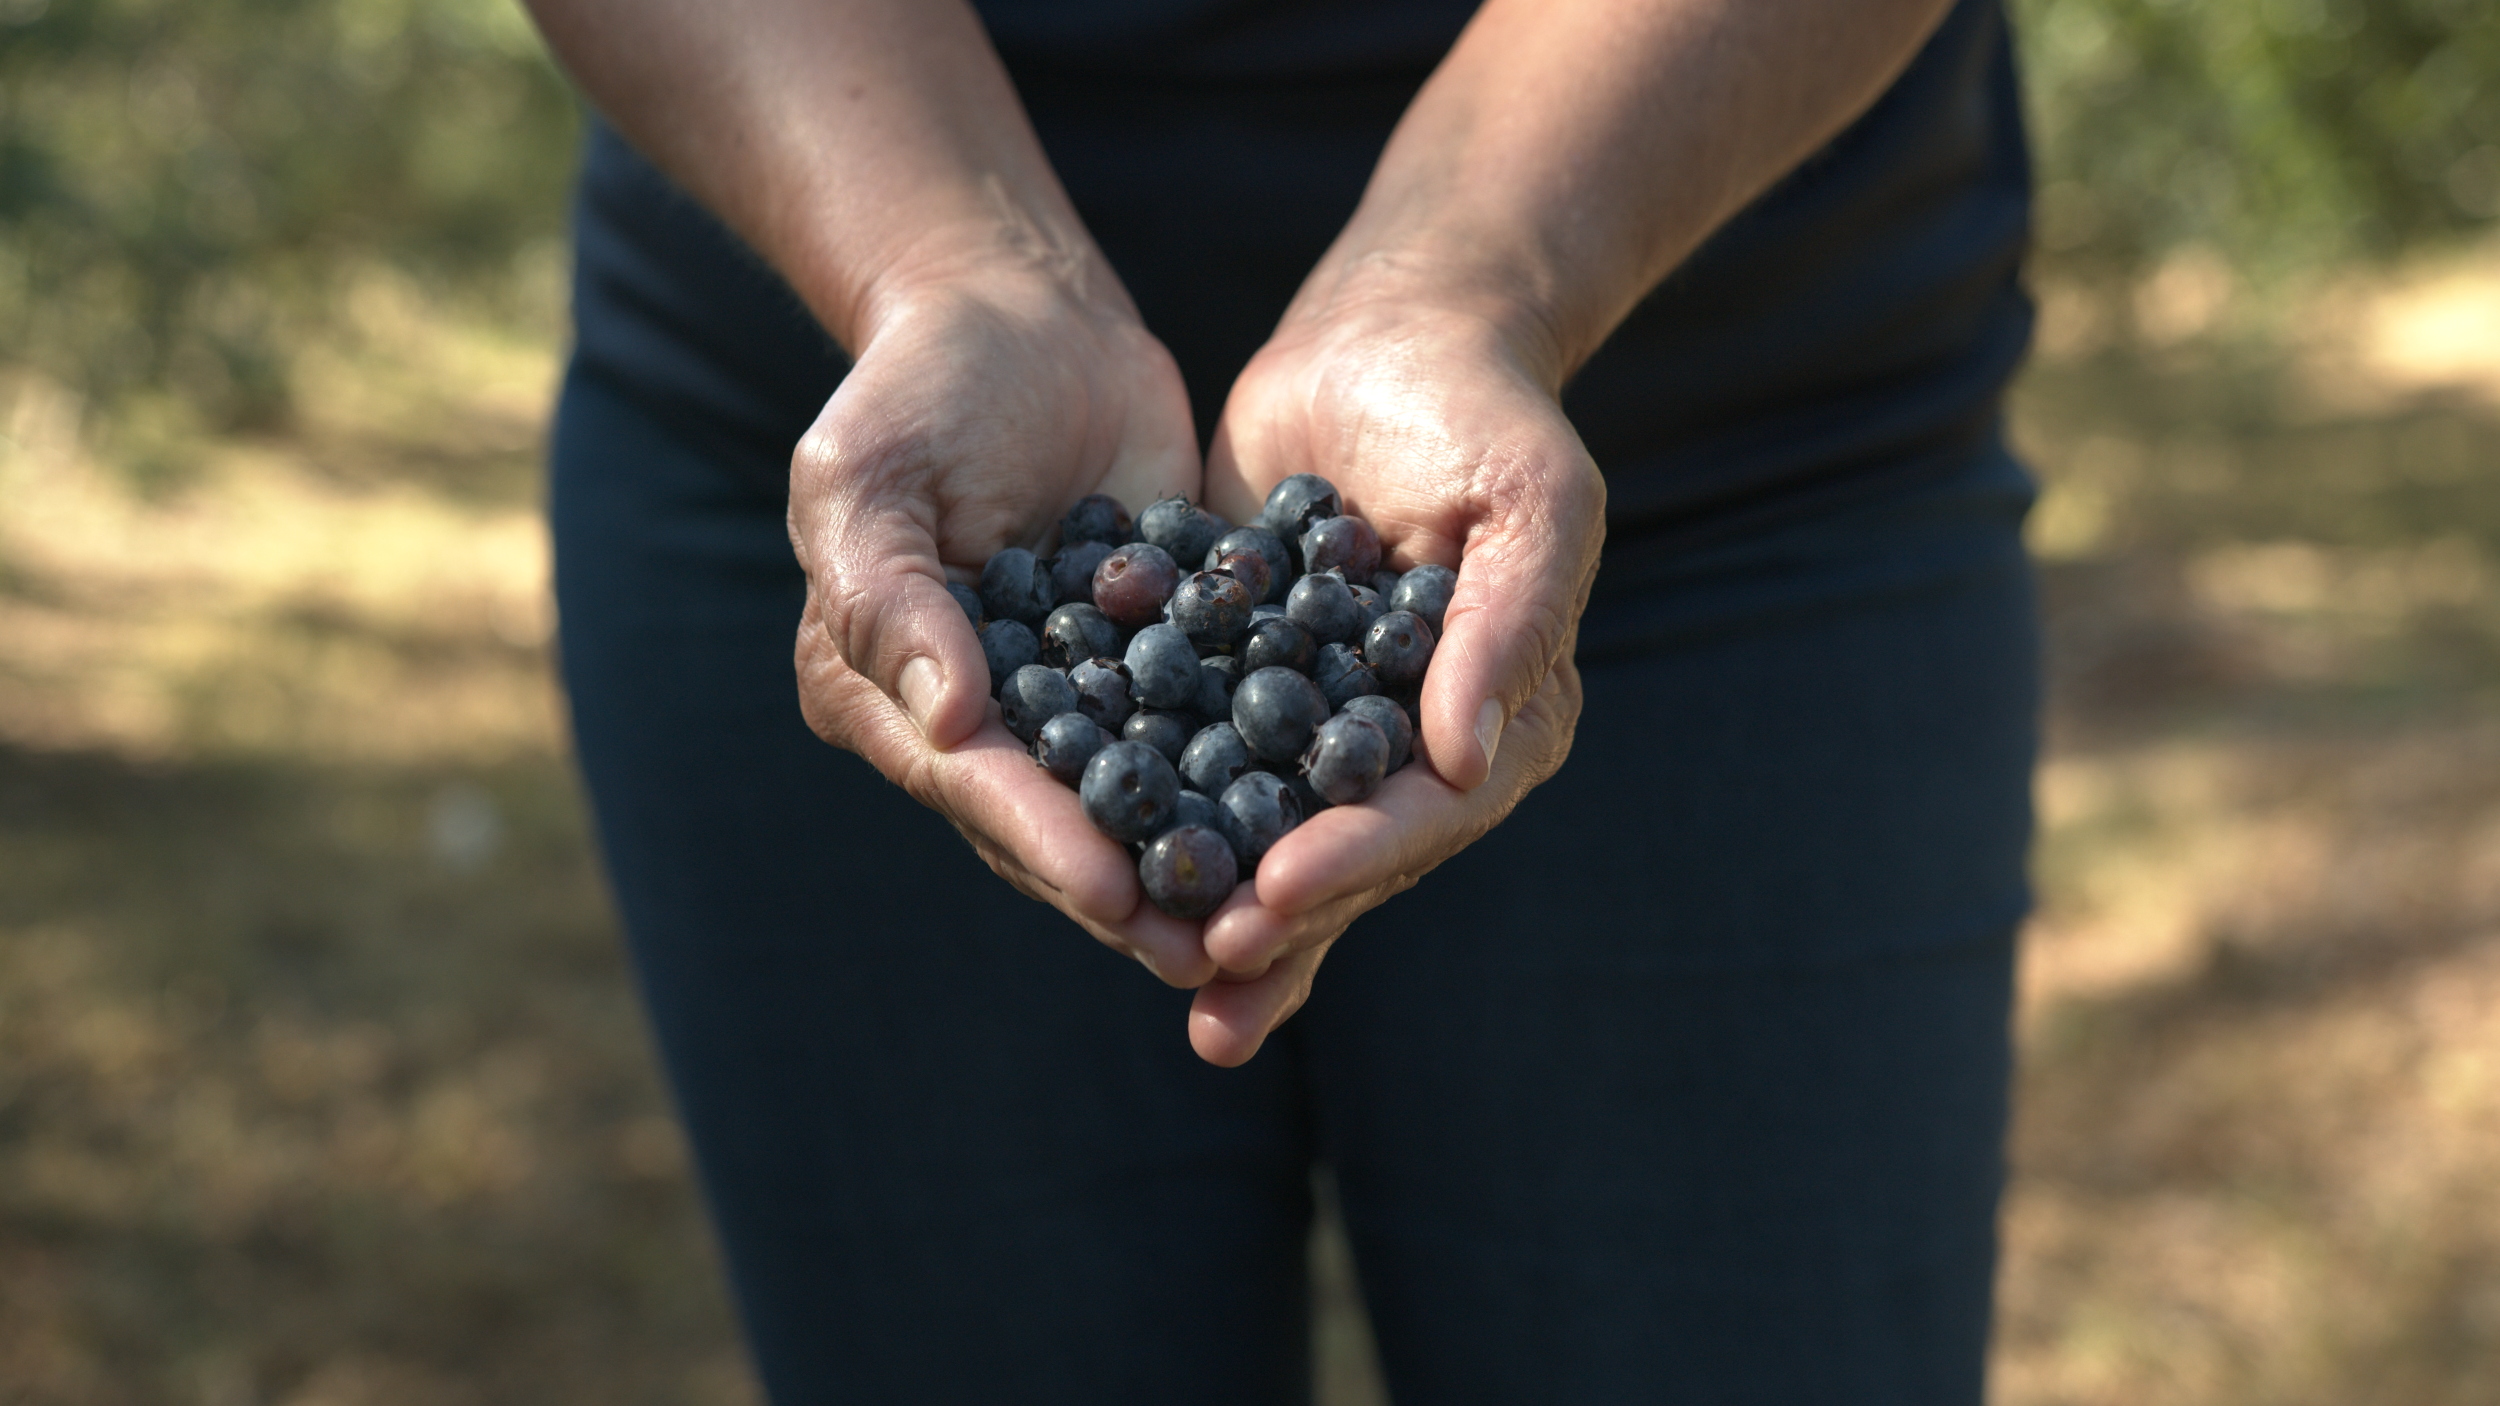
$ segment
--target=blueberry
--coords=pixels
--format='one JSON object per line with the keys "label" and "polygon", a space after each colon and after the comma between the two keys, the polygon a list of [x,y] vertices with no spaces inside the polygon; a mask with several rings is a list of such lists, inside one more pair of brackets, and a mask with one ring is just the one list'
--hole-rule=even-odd
{"label": "blueberry", "polygon": [[1130,514],[1122,503],[1109,495],[1097,493],[1079,499],[1067,509],[1063,517],[1060,531],[1062,547],[1078,543],[1095,542],[1114,547],[1130,542],[1135,535]]}
{"label": "blueberry", "polygon": [[1214,559],[1207,569],[1228,574],[1243,584],[1248,590],[1254,605],[1262,604],[1267,600],[1274,582],[1274,574],[1265,557],[1255,550],[1241,548],[1209,555]]}
{"label": "blueberry", "polygon": [[1178,770],[1185,785],[1210,796],[1218,796],[1250,768],[1252,757],[1247,745],[1231,722],[1216,722],[1202,729],[1190,740],[1178,759]]}
{"label": "blueberry", "polygon": [[1357,605],[1357,637],[1372,623],[1389,609],[1379,593],[1364,585],[1350,585],[1349,590]]}
{"label": "blueberry", "polygon": [[1310,632],[1315,642],[1322,645],[1346,641],[1356,636],[1359,614],[1355,601],[1345,580],[1332,574],[1321,573],[1303,577],[1295,582],[1285,600],[1287,616]]}
{"label": "blueberry", "polygon": [[1157,622],[1170,595],[1179,582],[1179,571],[1172,558],[1159,547],[1146,543],[1132,543],[1114,549],[1097,567],[1093,579],[1093,603],[1122,629],[1137,629]]}
{"label": "blueberry", "polygon": [[1145,743],[1169,761],[1177,764],[1198,728],[1195,722],[1195,715],[1150,708],[1137,710],[1122,726],[1122,739]]}
{"label": "blueberry", "polygon": [[1292,553],[1283,538],[1261,526],[1252,525],[1237,528],[1221,537],[1210,550],[1204,564],[1209,569],[1215,569],[1226,555],[1243,550],[1255,552],[1265,561],[1270,574],[1268,587],[1263,599],[1264,603],[1282,603],[1285,591],[1293,579],[1294,565]]}
{"label": "blueberry", "polygon": [[1114,656],[1121,652],[1119,630],[1096,608],[1087,602],[1058,605],[1047,619],[1041,631],[1039,643],[1039,662],[1064,669],[1097,657]]}
{"label": "blueberry", "polygon": [[1375,571],[1367,584],[1386,601],[1402,577],[1395,570],[1384,567]]}
{"label": "blueberry", "polygon": [[1228,786],[1218,798],[1219,827],[1242,867],[1253,868],[1273,844],[1302,821],[1307,809],[1285,779],[1266,771],[1249,771]]}
{"label": "blueberry", "polygon": [[977,629],[983,622],[982,606],[978,592],[966,585],[950,582],[947,587],[948,592],[964,611],[973,626]]}
{"label": "blueberry", "polygon": [[1412,612],[1428,624],[1436,636],[1444,629],[1445,614],[1455,589],[1457,574],[1449,568],[1435,564],[1424,564],[1416,567],[1399,578],[1396,585],[1388,594],[1388,609]]}
{"label": "blueberry", "polygon": [[1074,602],[1091,603],[1093,574],[1114,548],[1098,541],[1084,541],[1064,546],[1048,563],[1053,605],[1063,606]]}
{"label": "blueberry", "polygon": [[1306,572],[1336,571],[1350,582],[1367,582],[1380,563],[1381,543],[1378,534],[1368,523],[1352,515],[1323,518],[1311,524],[1298,540]]}
{"label": "blueberry", "polygon": [[1000,690],[1001,713],[1009,731],[1029,746],[1043,724],[1053,717],[1078,710],[1078,694],[1063,672],[1037,663],[1018,668]]}
{"label": "blueberry", "polygon": [[1158,500],[1140,515],[1137,524],[1139,538],[1163,549],[1178,563],[1200,562],[1216,541],[1230,530],[1230,525],[1221,518],[1190,502],[1186,497],[1176,496]]}
{"label": "blueberry", "polygon": [[1298,757],[1331,709],[1313,681],[1287,668],[1269,667],[1248,673],[1234,694],[1232,722],[1255,756],[1274,762],[1288,762]]}
{"label": "blueberry", "polygon": [[1040,646],[1032,631],[1020,622],[1008,619],[995,619],[979,629],[979,638],[990,673],[993,694],[1003,687],[1007,680],[1021,668],[1038,662]]}
{"label": "blueberry", "polygon": [[1286,611],[1281,604],[1263,603],[1252,610],[1252,622],[1269,618],[1282,619],[1287,618]]}
{"label": "blueberry", "polygon": [[1363,637],[1363,654],[1378,675],[1384,691],[1397,692],[1420,684],[1425,675],[1437,642],[1434,630],[1412,611],[1398,610],[1386,614],[1372,624]]}
{"label": "blueberry", "polygon": [[1340,707],[1344,714],[1363,717],[1378,725],[1387,737],[1389,750],[1385,773],[1394,774],[1411,759],[1415,730],[1407,710],[1396,701],[1377,694],[1351,698]]}
{"label": "blueberry", "polygon": [[1238,864],[1230,843],[1216,831],[1200,825],[1181,825],[1155,837],[1139,860],[1140,881],[1150,899],[1164,912],[1186,919],[1204,918],[1226,901],[1238,881]]}
{"label": "blueberry", "polygon": [[1031,744],[1031,750],[1038,764],[1063,783],[1073,786],[1078,785],[1084,767],[1094,754],[1114,740],[1110,734],[1080,712],[1066,712],[1048,719],[1041,727]]}
{"label": "blueberry", "polygon": [[1245,672],[1268,667],[1283,667],[1308,675],[1317,660],[1317,647],[1308,630],[1288,617],[1280,615],[1254,621],[1235,650]]}
{"label": "blueberry", "polygon": [[1341,713],[1322,724],[1301,760],[1301,771],[1313,790],[1332,805],[1351,805],[1369,798],[1383,781],[1391,748],[1384,730],[1369,719],[1353,713]]}
{"label": "blueberry", "polygon": [[1131,695],[1141,704],[1162,708],[1179,708],[1193,705],[1199,693],[1198,652],[1187,636],[1177,625],[1159,624],[1142,629],[1131,639],[1123,660],[1131,677]]}
{"label": "blueberry", "polygon": [[1303,473],[1291,476],[1276,485],[1265,500],[1259,524],[1286,542],[1295,542],[1316,521],[1341,514],[1341,499],[1334,485],[1316,474]]}
{"label": "blueberry", "polygon": [[1212,652],[1232,647],[1248,625],[1250,611],[1256,602],[1247,585],[1230,574],[1199,571],[1180,583],[1170,601],[1170,622],[1181,629],[1199,650]]}
{"label": "blueberry", "polygon": [[1232,696],[1244,671],[1242,661],[1235,656],[1218,655],[1200,660],[1200,693],[1195,705],[1197,711],[1212,719],[1226,719],[1230,717]]}
{"label": "blueberry", "polygon": [[1185,826],[1199,826],[1220,832],[1221,809],[1213,798],[1198,791],[1184,787],[1178,794],[1174,817],[1174,828]]}
{"label": "blueberry", "polygon": [[1116,732],[1134,712],[1136,704],[1132,694],[1130,675],[1125,665],[1115,659],[1097,658],[1076,664],[1069,672],[1070,681],[1077,693],[1079,711],[1105,729]]}
{"label": "blueberry", "polygon": [[1311,675],[1332,709],[1341,709],[1352,699],[1381,692],[1381,685],[1373,668],[1346,644],[1331,644],[1321,649]]}
{"label": "blueberry", "polygon": [[1123,843],[1145,843],[1165,828],[1177,804],[1178,775],[1163,756],[1145,744],[1123,740],[1108,742],[1086,764],[1079,786],[1082,808],[1098,830]]}
{"label": "blueberry", "polygon": [[1012,620],[1037,628],[1047,615],[1051,605],[1049,572],[1028,549],[1011,546],[990,557],[983,569],[978,593],[986,616],[992,620]]}

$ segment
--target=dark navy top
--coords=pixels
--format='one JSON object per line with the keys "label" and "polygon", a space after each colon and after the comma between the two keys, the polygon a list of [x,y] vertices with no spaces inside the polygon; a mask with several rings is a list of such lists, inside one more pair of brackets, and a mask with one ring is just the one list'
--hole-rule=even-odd
{"label": "dark navy top", "polygon": [[[1901,78],[1868,112],[1719,231],[1635,311],[1567,389],[1565,407],[1609,481],[1609,523],[1598,601],[1652,592],[1700,553],[1883,500],[1984,504],[1993,517],[2028,489],[1997,441],[1998,397],[2026,347],[2031,313],[2017,276],[2027,237],[2028,173],[2008,36],[1997,0],[1961,0]],[[1354,207],[1393,124],[1474,7],[1446,0],[990,0],[980,7],[1061,179],[1152,329],[1179,359],[1202,434],[1211,428],[1227,388]],[[843,371],[843,357],[770,271],[605,128],[593,128],[577,214],[579,358],[705,433],[734,437],[776,473]]]}

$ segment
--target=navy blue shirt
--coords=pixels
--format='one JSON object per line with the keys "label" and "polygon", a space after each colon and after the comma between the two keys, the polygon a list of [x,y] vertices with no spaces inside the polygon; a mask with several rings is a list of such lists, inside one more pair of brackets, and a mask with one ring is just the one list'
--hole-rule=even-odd
{"label": "navy blue shirt", "polygon": [[[1640,593],[1672,578],[1689,554],[1872,498],[1960,491],[1997,500],[2026,490],[1997,442],[1997,401],[2027,346],[2031,310],[2017,278],[2027,237],[2028,173],[2008,33],[1997,0],[1960,0],[1901,78],[1869,111],[1728,223],[1644,301],[1566,389],[1565,407],[1609,481],[1608,540],[1598,599]],[[1352,210],[1396,120],[1473,9],[1450,0],[1119,0],[991,0],[980,7],[1061,179],[1145,318],[1181,363],[1202,435],[1211,428],[1227,388]],[[593,129],[580,201],[578,311],[583,362],[780,463],[843,373],[844,359],[775,276],[605,128]]]}

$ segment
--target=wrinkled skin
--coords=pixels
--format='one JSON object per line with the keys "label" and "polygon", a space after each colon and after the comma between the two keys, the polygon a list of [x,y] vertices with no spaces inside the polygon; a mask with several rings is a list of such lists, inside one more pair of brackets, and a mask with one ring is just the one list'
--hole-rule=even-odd
{"label": "wrinkled skin", "polygon": [[999,719],[978,641],[946,583],[973,580],[988,557],[1006,545],[1041,546],[1070,502],[1097,491],[1131,504],[1198,489],[1200,470],[1183,384],[1169,355],[1142,327],[1109,274],[1071,259],[1036,259],[1033,267],[983,271],[895,305],[861,343],[854,367],[794,452],[788,528],[809,585],[794,652],[803,714],[820,738],[855,752],[953,822],[997,873],[1176,985],[1199,986],[1212,974],[1197,924],[1169,918],[1145,902],[1129,855],[1085,822],[1076,795],[1036,766]]}

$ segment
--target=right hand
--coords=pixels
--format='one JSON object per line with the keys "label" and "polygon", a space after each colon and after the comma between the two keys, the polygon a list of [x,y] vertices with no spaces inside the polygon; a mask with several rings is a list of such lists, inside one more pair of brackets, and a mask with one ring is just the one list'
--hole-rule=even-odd
{"label": "right hand", "polygon": [[1128,852],[1087,823],[1075,793],[1038,768],[1001,722],[979,640],[945,584],[974,581],[988,556],[1007,546],[1042,547],[1067,505],[1089,493],[1106,492],[1134,509],[1174,493],[1200,494],[1201,468],[1188,403],[1176,365],[1098,262],[993,267],[927,284],[885,303],[845,378],[792,456],[788,530],[809,585],[795,652],[802,712],[820,738],[859,754],[915,798],[945,815],[999,874],[1178,986],[1199,986],[1213,975],[1198,925],[1166,916],[1145,901]]}

